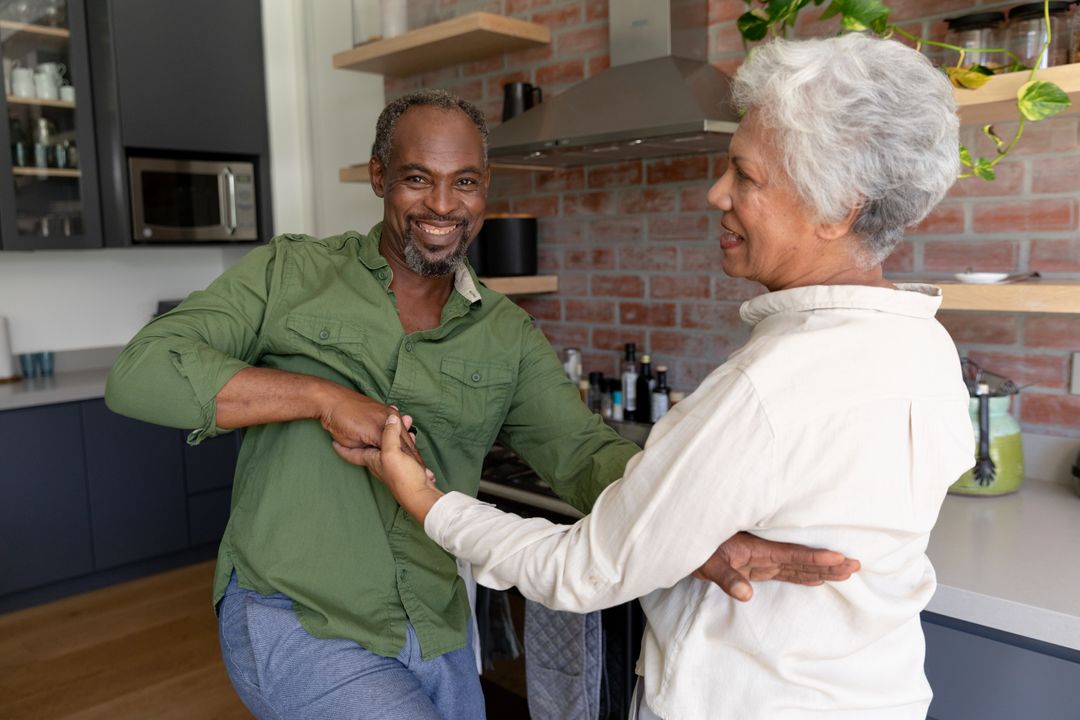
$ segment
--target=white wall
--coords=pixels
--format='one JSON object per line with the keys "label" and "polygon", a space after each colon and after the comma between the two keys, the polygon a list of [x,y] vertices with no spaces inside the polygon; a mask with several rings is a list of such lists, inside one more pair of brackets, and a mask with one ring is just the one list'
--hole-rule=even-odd
{"label": "white wall", "polygon": [[[275,232],[333,233],[352,228],[366,229],[381,217],[381,205],[371,199],[369,186],[337,183],[337,167],[367,160],[374,133],[374,120],[383,104],[382,77],[332,70],[331,54],[351,46],[351,0],[263,0],[264,37],[271,145],[272,187]],[[9,319],[13,352],[75,350],[124,344],[151,316],[159,299],[178,298],[205,286],[249,248],[121,248],[84,251],[0,252],[0,315]]]}

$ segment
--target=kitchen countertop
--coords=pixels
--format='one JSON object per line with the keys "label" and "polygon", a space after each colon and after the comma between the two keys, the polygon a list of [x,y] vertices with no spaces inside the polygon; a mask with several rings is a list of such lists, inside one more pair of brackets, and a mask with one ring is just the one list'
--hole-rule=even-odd
{"label": "kitchen countertop", "polygon": [[48,377],[0,384],[0,411],[28,407],[78,401],[104,397],[105,386],[109,368],[68,372]]}
{"label": "kitchen countertop", "polygon": [[[1080,544],[1080,500],[1068,485],[1029,479],[1017,494],[1000,497],[947,496],[927,549],[937,573],[939,588],[926,609],[932,612],[1080,651],[1080,565],[1074,559]],[[108,368],[68,372],[51,377],[0,385],[0,411],[103,397]],[[555,511],[564,503],[552,498]]]}
{"label": "kitchen countertop", "polygon": [[927,607],[928,611],[1080,651],[1080,567],[1075,554],[1080,545],[1080,499],[1068,485],[1029,479],[1017,494],[994,497],[947,496],[927,550],[936,571],[939,587]]}

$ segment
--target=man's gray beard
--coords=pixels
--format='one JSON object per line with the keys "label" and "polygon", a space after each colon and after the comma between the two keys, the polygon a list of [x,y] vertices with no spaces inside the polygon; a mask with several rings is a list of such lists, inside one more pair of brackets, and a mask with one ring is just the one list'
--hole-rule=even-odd
{"label": "man's gray beard", "polygon": [[430,260],[422,253],[411,233],[406,232],[403,250],[404,258],[408,267],[422,277],[443,277],[456,271],[457,267],[461,265],[466,255],[468,247],[467,243],[461,242],[450,255],[440,260]]}

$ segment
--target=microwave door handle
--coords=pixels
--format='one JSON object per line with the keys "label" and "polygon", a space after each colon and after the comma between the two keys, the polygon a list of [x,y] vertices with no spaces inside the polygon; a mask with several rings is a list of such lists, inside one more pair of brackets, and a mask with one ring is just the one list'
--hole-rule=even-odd
{"label": "microwave door handle", "polygon": [[235,174],[226,166],[219,175],[219,188],[221,192],[221,224],[231,236],[237,230],[237,214],[236,197]]}

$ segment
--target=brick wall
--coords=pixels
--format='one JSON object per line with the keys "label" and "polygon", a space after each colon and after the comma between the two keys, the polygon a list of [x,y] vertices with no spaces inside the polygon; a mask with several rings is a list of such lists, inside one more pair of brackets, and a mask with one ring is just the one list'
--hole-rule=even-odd
{"label": "brick wall", "polygon": [[[540,270],[560,277],[560,293],[521,300],[556,347],[578,346],[584,350],[586,369],[615,374],[623,343],[631,340],[654,356],[654,364],[667,364],[674,388],[690,390],[748,336],[737,315],[740,302],[763,290],[756,284],[724,276],[716,234],[720,215],[706,206],[705,195],[709,182],[724,171],[725,157],[696,156],[541,173],[495,173],[490,200],[491,211],[529,212],[540,217]],[[964,180],[886,263],[887,273],[896,278],[946,278],[969,267],[987,271],[1039,270],[1046,277],[1080,278],[1080,118],[1072,116],[1029,125],[1017,150],[1000,166],[997,181]],[[550,26],[553,39],[549,46],[406,78],[387,78],[388,99],[418,87],[445,87],[480,105],[494,125],[500,119],[503,82],[525,81],[541,85],[549,97],[608,67],[607,0],[429,0],[410,4],[427,23],[476,10],[504,13]],[[1080,396],[1068,395],[1069,353],[1080,349],[1080,316],[944,312],[939,315],[964,354],[1026,387],[1013,408],[1026,430],[1080,438]],[[708,1],[710,61],[730,74],[742,60],[743,48],[734,21],[746,8],[741,0]],[[944,19],[982,4],[963,0],[894,0],[889,3],[906,30],[938,38],[944,35]],[[834,31],[834,25],[812,21],[819,11],[810,10],[798,28],[803,35]],[[962,142],[989,156],[976,128],[964,128]],[[1012,128],[1001,124],[999,134],[1008,138]],[[989,10],[1012,5],[999,3],[981,6]]]}

